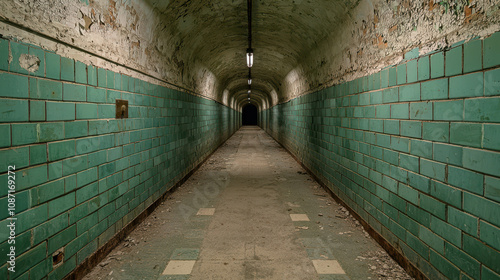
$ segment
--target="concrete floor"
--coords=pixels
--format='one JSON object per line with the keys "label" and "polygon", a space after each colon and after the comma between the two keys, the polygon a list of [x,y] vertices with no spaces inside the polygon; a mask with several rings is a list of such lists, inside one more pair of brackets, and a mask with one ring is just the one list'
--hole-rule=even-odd
{"label": "concrete floor", "polygon": [[195,174],[172,195],[102,262],[84,279],[229,279],[234,280],[243,279],[411,279],[366,233],[345,209],[336,203],[300,166],[288,153],[258,127],[243,127],[218,150]]}

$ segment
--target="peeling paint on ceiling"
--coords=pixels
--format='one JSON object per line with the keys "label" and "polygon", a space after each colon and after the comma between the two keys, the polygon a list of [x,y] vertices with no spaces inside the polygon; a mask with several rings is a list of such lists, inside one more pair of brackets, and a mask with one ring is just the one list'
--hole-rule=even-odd
{"label": "peeling paint on ceiling", "polygon": [[[497,0],[471,0],[468,5],[444,5],[432,0],[359,0],[355,1],[309,0],[253,0],[253,45],[255,60],[253,70],[252,97],[262,109],[321,88],[369,74],[399,62],[407,51],[419,46],[421,54],[476,36],[486,36],[500,29],[500,5]],[[228,105],[239,107],[248,88],[245,55],[247,44],[246,0],[190,0],[176,1],[154,0],[90,0],[88,5],[78,0],[13,0],[0,2],[4,20],[16,23],[38,31],[54,38],[117,62]],[[49,44],[50,49],[67,56],[78,56],[75,52],[56,44]],[[26,39],[35,44],[43,42],[32,37]],[[8,33],[9,28],[0,26],[0,31]]]}

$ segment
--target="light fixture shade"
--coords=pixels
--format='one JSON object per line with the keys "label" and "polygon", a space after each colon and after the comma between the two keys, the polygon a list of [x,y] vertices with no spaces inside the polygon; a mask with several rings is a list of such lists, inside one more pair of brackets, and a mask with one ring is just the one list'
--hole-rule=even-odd
{"label": "light fixture shade", "polygon": [[249,95],[251,92],[250,88],[247,92]]}
{"label": "light fixture shade", "polygon": [[252,84],[252,80],[250,77],[248,80],[248,85],[251,85]]}
{"label": "light fixture shade", "polygon": [[249,48],[247,50],[247,65],[248,67],[252,67],[253,65],[253,49]]}
{"label": "light fixture shade", "polygon": [[250,100],[250,98],[247,99]]}

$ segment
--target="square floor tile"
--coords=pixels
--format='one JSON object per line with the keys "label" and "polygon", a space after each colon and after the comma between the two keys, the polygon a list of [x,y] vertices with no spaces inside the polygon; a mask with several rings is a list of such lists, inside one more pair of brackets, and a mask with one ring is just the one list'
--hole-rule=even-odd
{"label": "square floor tile", "polygon": [[199,253],[199,249],[185,248],[177,248],[179,249],[175,249],[170,258],[172,260],[196,260],[198,257]]}
{"label": "square floor tile", "polygon": [[196,215],[204,215],[209,216],[214,215],[215,209],[216,208],[200,208]]}
{"label": "square floor tile", "polygon": [[307,215],[305,214],[290,214],[291,220],[294,221],[310,221]]}
{"label": "square floor tile", "polygon": [[186,275],[190,274],[193,268],[196,261],[194,260],[171,260],[165,269],[162,274],[165,275]]}
{"label": "square floor tile", "polygon": [[314,266],[318,274],[345,274],[344,270],[342,268],[338,262],[339,261],[333,260],[312,260]]}

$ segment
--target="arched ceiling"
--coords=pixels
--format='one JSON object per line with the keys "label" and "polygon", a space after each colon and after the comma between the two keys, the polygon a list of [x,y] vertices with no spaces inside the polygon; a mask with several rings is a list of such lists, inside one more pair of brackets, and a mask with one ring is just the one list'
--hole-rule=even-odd
{"label": "arched ceiling", "polygon": [[[216,79],[216,99],[230,101],[233,97],[248,89],[247,79],[248,69],[246,65],[247,32],[247,0],[192,0],[180,1],[146,0],[160,15],[161,22],[156,31],[157,37],[167,33],[169,38],[176,38],[176,49],[189,73],[208,72]],[[289,0],[279,1],[253,0],[252,23],[252,46],[254,50],[254,65],[252,69],[252,90],[262,95],[255,98],[263,103],[258,107],[275,105],[279,97],[270,95],[281,92],[282,82],[291,71],[299,65],[302,58],[340,24],[349,10],[356,6],[358,1],[307,0]],[[224,97],[224,93],[230,96]]]}
{"label": "arched ceiling", "polygon": [[[237,109],[241,104],[240,95],[248,89],[245,53],[247,46],[247,0],[97,0],[85,1],[17,0],[13,1],[0,1],[2,20],[29,30],[34,30],[53,40],[42,40],[36,36],[22,35],[15,29],[5,25],[1,31],[4,36],[23,37],[31,43],[71,58],[106,69],[117,69],[124,74],[184,91],[196,93]],[[267,108],[321,88],[372,74],[390,65],[398,64],[409,50],[419,47],[421,54],[449,46],[455,42],[469,39],[475,36],[484,37],[500,29],[500,12],[497,1],[472,1],[467,10],[451,12],[434,1],[388,0],[253,0],[253,45],[255,61],[252,71],[252,100],[259,103],[259,108]],[[77,46],[82,52],[66,46]]]}

